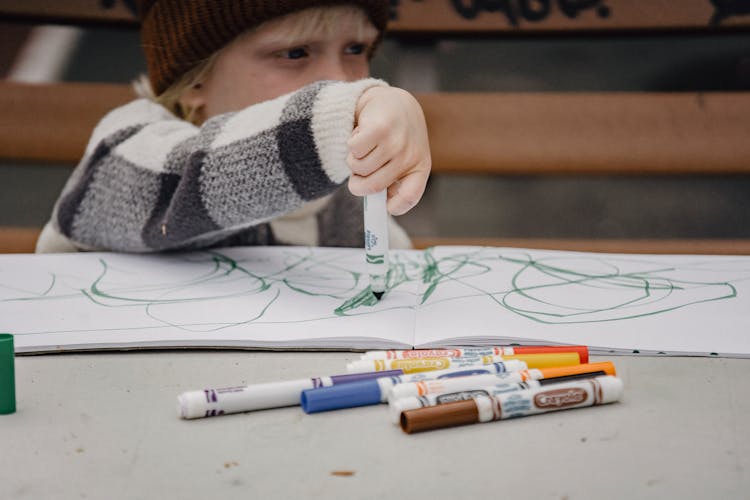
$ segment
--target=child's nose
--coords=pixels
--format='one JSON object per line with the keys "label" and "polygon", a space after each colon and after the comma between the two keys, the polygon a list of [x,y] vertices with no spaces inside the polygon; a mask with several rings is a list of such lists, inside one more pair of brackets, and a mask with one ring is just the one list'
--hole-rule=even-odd
{"label": "child's nose", "polygon": [[343,60],[340,57],[333,56],[327,57],[321,61],[318,73],[318,80],[326,80],[347,81],[351,78]]}

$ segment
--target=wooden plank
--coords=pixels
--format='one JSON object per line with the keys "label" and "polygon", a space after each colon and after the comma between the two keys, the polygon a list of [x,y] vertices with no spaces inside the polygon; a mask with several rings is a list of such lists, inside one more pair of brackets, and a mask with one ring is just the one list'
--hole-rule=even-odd
{"label": "wooden plank", "polygon": [[136,29],[139,26],[132,9],[127,5],[135,2],[111,0],[22,0],[0,0],[0,16],[5,19],[38,24],[51,23],[49,24],[116,25],[132,29]]}
{"label": "wooden plank", "polygon": [[[750,93],[438,93],[417,95],[427,117],[435,172],[507,174],[633,174],[750,173]],[[92,129],[106,112],[134,97],[129,87],[123,85],[70,83],[38,85],[0,82],[0,158],[74,164],[80,159]]]}
{"label": "wooden plank", "polygon": [[108,111],[133,99],[135,95],[128,85],[75,83],[57,84],[25,84],[10,82],[0,82],[0,138],[0,158],[28,161],[74,164],[80,159],[93,128]]}
{"label": "wooden plank", "polygon": [[731,255],[750,255],[750,240],[744,239],[558,239],[536,238],[517,238],[425,237],[412,238],[415,248],[420,249],[443,245],[470,245],[540,249],[616,253],[665,254]]}
{"label": "wooden plank", "polygon": [[[390,31],[394,34],[443,33],[499,33],[584,30],[648,30],[746,28],[750,26],[750,8],[745,1],[732,0],[590,0],[391,0],[391,17]],[[112,24],[135,28],[137,24],[131,10],[134,2],[130,0],[26,0],[0,0],[0,13],[4,18],[35,22],[89,23]]]}
{"label": "wooden plank", "polygon": [[428,123],[435,172],[489,173],[496,174],[588,173],[627,174],[750,173],[750,93],[437,93],[419,95]]}
{"label": "wooden plank", "polygon": [[34,252],[37,239],[41,230],[39,228],[25,227],[0,226],[0,253],[32,253]]}
{"label": "wooden plank", "polygon": [[493,33],[624,30],[716,29],[723,27],[746,28],[750,26],[750,8],[747,3],[728,0],[491,0],[402,0],[396,2],[395,19],[391,24],[391,31],[398,33],[438,32],[443,33]]}

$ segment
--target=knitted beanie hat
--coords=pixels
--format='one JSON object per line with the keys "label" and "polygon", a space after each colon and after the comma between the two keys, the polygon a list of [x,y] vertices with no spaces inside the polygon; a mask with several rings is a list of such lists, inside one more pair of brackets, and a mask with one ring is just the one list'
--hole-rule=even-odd
{"label": "knitted beanie hat", "polygon": [[155,93],[159,95],[169,87],[175,80],[246,30],[274,18],[307,8],[340,4],[350,4],[363,7],[381,37],[388,20],[389,0],[138,0],[138,14],[141,21],[141,37],[146,59],[149,78]]}

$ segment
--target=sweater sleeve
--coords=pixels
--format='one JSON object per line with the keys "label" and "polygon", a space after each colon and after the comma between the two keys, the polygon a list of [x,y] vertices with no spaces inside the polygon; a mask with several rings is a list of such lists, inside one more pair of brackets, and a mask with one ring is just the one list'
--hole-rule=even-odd
{"label": "sweater sleeve", "polygon": [[331,193],[344,183],[349,174],[346,142],[352,131],[357,100],[366,89],[386,83],[373,78],[354,82],[318,82],[284,96],[210,119],[199,128],[170,114],[164,107],[143,98],[110,112],[96,127],[83,159],[69,179],[55,207],[51,222],[45,230],[67,240],[77,249],[143,252],[207,246],[246,228],[269,221],[295,210],[303,204]]}

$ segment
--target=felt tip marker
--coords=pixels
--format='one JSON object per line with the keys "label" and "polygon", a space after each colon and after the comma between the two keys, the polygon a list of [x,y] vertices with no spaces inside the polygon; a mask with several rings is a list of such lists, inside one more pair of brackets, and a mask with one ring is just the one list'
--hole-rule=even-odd
{"label": "felt tip marker", "polygon": [[414,359],[430,357],[460,357],[483,356],[487,355],[504,356],[523,354],[532,354],[578,352],[581,363],[588,363],[588,346],[578,346],[556,345],[554,346],[508,346],[474,347],[447,349],[423,349],[376,351],[369,351],[361,355],[361,359]]}
{"label": "felt tip marker", "polygon": [[[415,396],[397,399],[393,399],[388,402],[390,417],[393,423],[397,425],[400,423],[401,412],[415,409],[433,406],[476,398],[480,396],[496,396],[503,393],[517,391],[541,386],[541,382],[537,380],[527,380],[529,381],[514,383],[499,383],[494,385],[482,387],[478,386],[472,389],[455,392],[428,394],[424,396]],[[555,379],[547,379],[547,381]]]}
{"label": "felt tip marker", "polygon": [[499,383],[516,383],[533,380],[549,379],[583,374],[600,375],[616,375],[615,368],[611,362],[599,362],[586,364],[538,369],[531,369],[514,372],[491,374],[484,374],[469,376],[407,382],[393,385],[388,396],[389,401],[415,396],[423,396],[429,394],[454,392],[475,389],[479,387],[493,385]]}
{"label": "felt tip marker", "polygon": [[460,425],[486,422],[532,415],[554,411],[592,406],[611,403],[619,400],[623,392],[623,385],[621,380],[611,375],[589,379],[533,388],[491,396],[483,395],[472,399],[405,411],[401,413],[400,422],[401,428],[407,433],[411,433]]}
{"label": "felt tip marker", "polygon": [[502,382],[487,386],[447,393],[440,392],[432,393],[421,396],[415,396],[397,399],[388,400],[390,415],[393,423],[398,425],[400,421],[400,416],[403,411],[470,399],[480,396],[494,396],[504,393],[538,387],[545,385],[553,384],[605,375],[603,371],[598,372],[577,374],[567,376],[534,380],[530,379],[520,382]]}
{"label": "felt tip marker", "polygon": [[307,413],[314,413],[339,409],[379,404],[387,401],[391,388],[398,384],[416,382],[428,379],[463,377],[479,374],[499,374],[514,370],[526,370],[526,364],[517,360],[470,367],[387,376],[351,383],[305,390],[301,392],[300,401],[303,410]]}
{"label": "felt tip marker", "polygon": [[454,358],[450,357],[403,359],[382,359],[356,360],[347,364],[346,370],[350,373],[378,371],[393,369],[400,369],[407,373],[411,373],[423,371],[449,369],[447,368],[489,364],[496,362],[514,360],[524,361],[531,368],[543,368],[555,366],[563,366],[580,364],[580,358],[578,352],[561,352],[557,353],[521,354],[502,356],[496,356],[492,355]]}
{"label": "felt tip marker", "polygon": [[[190,419],[217,416],[234,413],[288,406],[300,405],[300,393],[307,389],[353,383],[385,376],[383,372],[372,373],[346,374],[267,383],[244,386],[191,391],[182,393],[177,397],[178,407],[178,414],[181,418]],[[390,375],[395,376],[402,374],[402,370],[393,370]]]}
{"label": "felt tip marker", "polygon": [[371,290],[376,298],[380,300],[385,292],[389,265],[388,215],[386,206],[387,200],[387,189],[374,194],[365,196],[364,201],[365,254]]}

